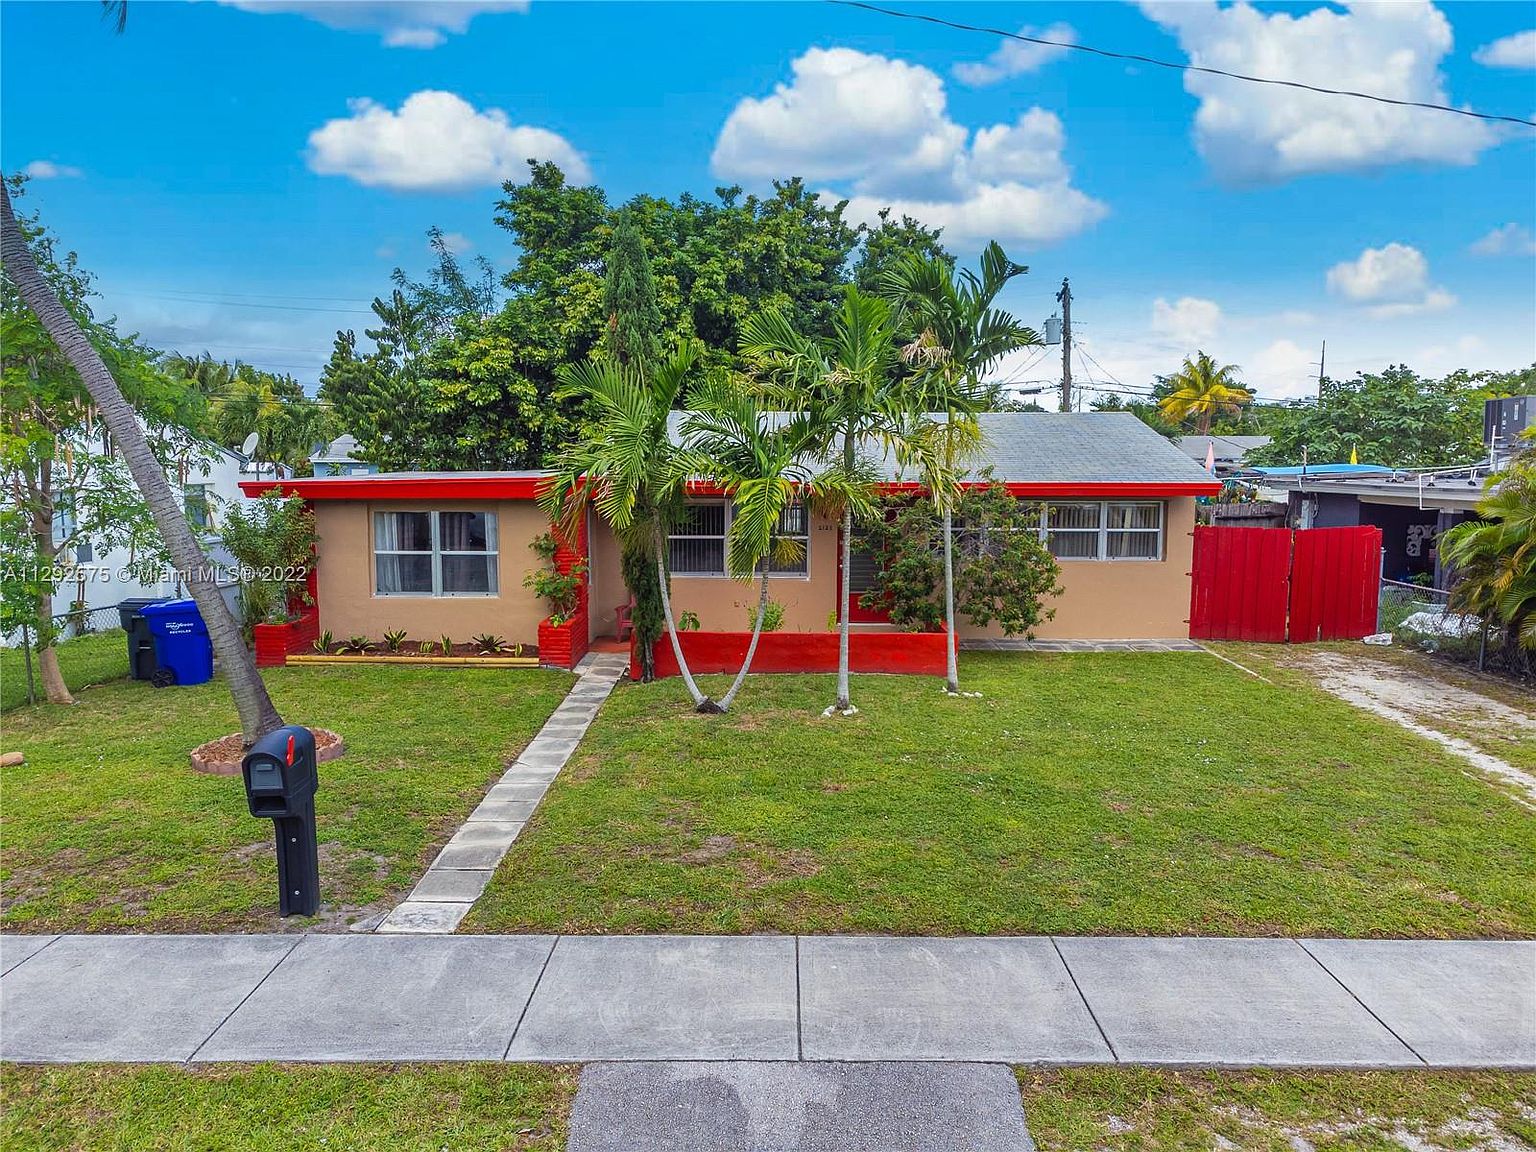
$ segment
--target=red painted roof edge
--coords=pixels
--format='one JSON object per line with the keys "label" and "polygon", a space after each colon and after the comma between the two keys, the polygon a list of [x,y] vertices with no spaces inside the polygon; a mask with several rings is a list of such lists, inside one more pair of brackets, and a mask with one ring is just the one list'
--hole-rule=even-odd
{"label": "red painted roof edge", "polygon": [[[536,500],[545,478],[525,476],[505,477],[444,475],[393,479],[385,476],[349,478],[338,482],[327,478],[241,481],[240,486],[249,497],[277,488],[285,495],[312,500],[345,500],[362,499],[407,500],[448,499],[471,500]],[[1009,494],[1022,497],[1119,497],[1144,498],[1204,496],[1219,494],[1222,484],[1215,480],[1203,482],[1005,482]],[[888,482],[879,487],[888,494],[921,492],[924,486],[915,482]],[[724,491],[716,485],[690,484],[690,491],[699,495],[721,495]]]}

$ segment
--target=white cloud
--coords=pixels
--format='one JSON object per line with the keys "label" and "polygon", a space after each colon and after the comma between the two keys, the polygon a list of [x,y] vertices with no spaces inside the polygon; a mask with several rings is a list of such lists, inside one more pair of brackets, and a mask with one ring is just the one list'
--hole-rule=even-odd
{"label": "white cloud", "polygon": [[886,206],[945,230],[945,240],[957,248],[976,247],[990,239],[1044,243],[1079,232],[1107,214],[1107,207],[1072,186],[1064,158],[1065,132],[1056,114],[1031,107],[1013,123],[983,127],[974,134],[950,118],[943,79],[926,67],[843,48],[810,49],[792,63],[793,80],[764,98],[743,98],[725,121],[712,156],[713,171],[721,177],[755,184],[796,174],[834,187],[826,195],[850,199],[849,216],[869,222]]}
{"label": "white cloud", "polygon": [[585,159],[563,136],[539,127],[514,125],[503,111],[494,108],[478,111],[453,92],[426,90],[411,94],[396,113],[367,98],[350,101],[350,117],[328,121],[309,135],[309,167],[321,175],[344,175],[364,185],[419,191],[447,190],[527,179],[527,159],[554,161],[576,183],[587,181],[591,174]]}
{"label": "white cloud", "polygon": [[1330,291],[1353,303],[1368,306],[1372,315],[1381,318],[1412,315],[1420,312],[1445,310],[1456,304],[1456,298],[1442,288],[1430,286],[1428,261],[1421,252],[1410,246],[1394,242],[1379,248],[1364,250],[1356,260],[1342,262],[1327,270],[1327,285]]}
{"label": "white cloud", "polygon": [[[1426,0],[1391,3],[1345,3],[1346,12],[1322,6],[1302,16],[1261,12],[1243,1],[1223,8],[1210,1],[1141,0],[1145,14],[1176,35],[1193,63],[1247,74],[1372,93],[1400,100],[1449,103],[1439,65],[1452,47],[1452,29],[1444,15]],[[1185,89],[1200,99],[1194,131],[1199,150],[1219,178],[1236,183],[1281,180],[1306,174],[1371,169],[1408,161],[1468,165],[1500,138],[1488,125],[1465,117],[1186,72]]]}
{"label": "white cloud", "polygon": [[463,34],[474,17],[483,13],[526,12],[529,0],[219,0],[225,4],[248,12],[301,15],[338,30],[378,33],[387,47],[434,48],[445,42],[447,34]]}
{"label": "white cloud", "polygon": [[1152,330],[1170,336],[1176,341],[1193,349],[1210,341],[1216,334],[1222,319],[1222,310],[1215,301],[1194,297],[1183,297],[1171,304],[1164,298],[1154,299],[1152,307]]}
{"label": "white cloud", "polygon": [[[1067,53],[1067,48],[1005,39],[996,50],[983,62],[964,62],[956,65],[953,70],[955,77],[963,83],[973,86],[989,85],[1011,76],[1033,72]],[[1019,34],[1069,43],[1076,42],[1076,33],[1072,27],[1064,23],[1056,23],[1042,30],[1028,26],[1021,28]]]}
{"label": "white cloud", "polygon": [[1281,338],[1260,349],[1251,359],[1244,374],[1245,383],[1257,394],[1268,398],[1285,399],[1315,394],[1317,368],[1314,359],[1316,353],[1303,348],[1290,339]]}
{"label": "white cloud", "polygon": [[1528,227],[1515,223],[1509,223],[1492,230],[1469,247],[1474,254],[1486,256],[1515,255],[1531,256],[1536,254],[1536,238]]}
{"label": "white cloud", "polygon": [[1536,30],[1529,30],[1504,37],[1480,48],[1474,54],[1474,60],[1486,66],[1513,69],[1536,69]]}
{"label": "white cloud", "polygon": [[448,252],[455,255],[464,253],[473,249],[474,245],[468,238],[461,233],[455,232],[451,232],[442,234],[442,242]]}
{"label": "white cloud", "polygon": [[78,167],[60,164],[49,160],[40,159],[28,163],[22,170],[24,175],[32,179],[43,180],[65,178],[77,178],[83,176],[83,171]]}

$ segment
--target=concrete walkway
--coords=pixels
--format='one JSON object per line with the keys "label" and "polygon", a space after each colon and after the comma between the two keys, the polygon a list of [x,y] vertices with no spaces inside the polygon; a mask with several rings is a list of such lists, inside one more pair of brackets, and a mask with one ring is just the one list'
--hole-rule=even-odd
{"label": "concrete walkway", "polygon": [[887,937],[439,936],[401,935],[0,936],[0,1058],[25,1061],[480,1060],[581,1061],[913,1061],[1263,1065],[1536,1067],[1536,941],[1420,941],[1037,937],[927,939]]}
{"label": "concrete walkway", "polygon": [[487,886],[499,862],[513,844],[553,780],[575,750],[601,705],[629,666],[627,655],[593,652],[580,661],[577,681],[528,746],[521,752],[431,864],[405,901],[393,909],[376,929],[383,933],[453,933]]}

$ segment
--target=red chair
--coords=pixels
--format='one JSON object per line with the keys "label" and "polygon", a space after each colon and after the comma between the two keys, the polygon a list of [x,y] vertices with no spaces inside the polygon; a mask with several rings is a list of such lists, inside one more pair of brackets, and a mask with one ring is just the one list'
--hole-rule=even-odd
{"label": "red chair", "polygon": [[628,640],[633,630],[632,614],[635,604],[635,600],[632,595],[627,603],[616,608],[616,636],[619,641]]}

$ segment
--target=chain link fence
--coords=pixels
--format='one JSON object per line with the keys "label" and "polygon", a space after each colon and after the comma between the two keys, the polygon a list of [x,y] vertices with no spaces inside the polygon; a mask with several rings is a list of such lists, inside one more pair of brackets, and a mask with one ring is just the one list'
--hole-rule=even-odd
{"label": "chain link fence", "polygon": [[1479,617],[1451,610],[1449,603],[1449,593],[1442,589],[1383,579],[1381,583],[1378,613],[1378,632],[1392,634],[1395,642],[1405,646],[1450,657],[1483,670],[1500,656],[1498,635],[1491,635]]}
{"label": "chain link fence", "polygon": [[114,604],[95,608],[79,608],[53,617],[53,623],[58,630],[57,639],[62,640],[112,630],[121,630],[121,619],[119,608]]}

